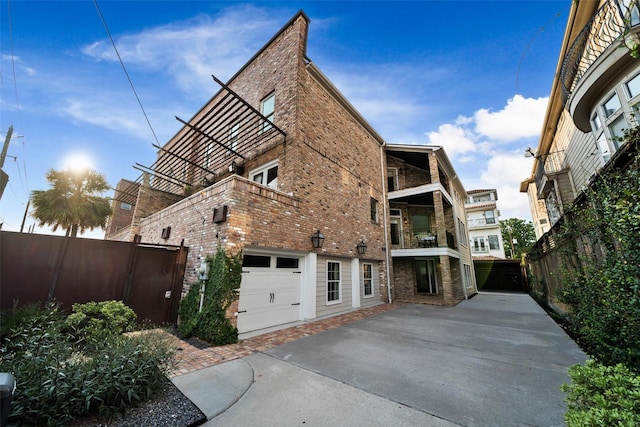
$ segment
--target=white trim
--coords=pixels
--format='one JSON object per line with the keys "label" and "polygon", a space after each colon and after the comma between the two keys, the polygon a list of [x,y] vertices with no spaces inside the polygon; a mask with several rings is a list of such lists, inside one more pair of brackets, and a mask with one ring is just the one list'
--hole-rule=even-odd
{"label": "white trim", "polygon": [[361,306],[360,279],[359,281],[360,271],[360,262],[358,258],[353,258],[351,261],[351,271],[352,293],[352,307],[358,308]]}
{"label": "white trim", "polygon": [[304,260],[304,267],[302,271],[301,302],[301,314],[303,319],[313,319],[317,317],[316,310],[317,275],[317,253],[308,253]]}
{"label": "white trim", "polygon": [[275,179],[269,186],[266,182],[256,182],[254,179],[256,175],[263,174],[263,180],[266,181],[267,177],[268,170],[272,169],[274,167],[278,167],[278,159],[275,159],[250,171],[248,176],[250,181],[262,185],[272,188],[277,189],[278,175]]}

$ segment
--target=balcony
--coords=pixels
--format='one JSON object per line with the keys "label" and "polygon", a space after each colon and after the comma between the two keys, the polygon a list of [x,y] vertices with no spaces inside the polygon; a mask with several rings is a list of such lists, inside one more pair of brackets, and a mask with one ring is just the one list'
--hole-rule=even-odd
{"label": "balcony", "polygon": [[469,219],[467,222],[469,227],[471,228],[476,227],[491,226],[495,226],[496,222],[495,218],[480,218],[476,219]]}
{"label": "balcony", "polygon": [[638,35],[640,28],[640,10],[637,3],[631,0],[609,0],[604,2],[577,36],[572,44],[567,50],[560,71],[560,81],[562,88],[562,102],[570,111],[578,128],[585,132],[591,131],[589,120],[591,106],[589,103],[595,94],[626,66],[634,61],[630,51],[635,47],[636,51],[640,42]]}
{"label": "balcony", "polygon": [[536,173],[534,178],[538,192],[538,197],[543,198],[549,191],[555,177],[560,174],[567,173],[569,169],[565,162],[565,155],[564,151],[558,151],[539,156],[537,166]]}

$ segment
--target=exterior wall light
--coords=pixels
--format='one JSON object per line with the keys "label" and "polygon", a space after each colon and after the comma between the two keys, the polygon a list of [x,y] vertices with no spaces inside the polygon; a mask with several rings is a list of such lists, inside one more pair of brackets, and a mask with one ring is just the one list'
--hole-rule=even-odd
{"label": "exterior wall light", "polygon": [[365,255],[367,249],[367,245],[362,239],[361,242],[357,244],[356,248],[359,255]]}
{"label": "exterior wall light", "polygon": [[243,166],[239,166],[234,159],[229,166],[229,172],[233,174],[241,174],[244,172],[244,168]]}
{"label": "exterior wall light", "polygon": [[322,248],[325,238],[323,234],[318,230],[316,233],[312,234],[311,239],[312,245],[314,249],[317,249]]}

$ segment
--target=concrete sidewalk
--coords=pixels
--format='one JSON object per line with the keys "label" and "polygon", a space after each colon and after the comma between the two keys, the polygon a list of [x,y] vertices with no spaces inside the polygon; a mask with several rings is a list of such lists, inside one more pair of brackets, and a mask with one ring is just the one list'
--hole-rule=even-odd
{"label": "concrete sidewalk", "polygon": [[586,356],[564,332],[528,295],[483,293],[452,308],[420,305],[408,305],[236,360],[174,378],[174,384],[201,409],[210,421],[204,425],[408,425],[459,426],[518,425],[547,426],[564,425],[563,416],[566,409],[559,386],[569,380],[567,370],[570,365],[584,362]]}

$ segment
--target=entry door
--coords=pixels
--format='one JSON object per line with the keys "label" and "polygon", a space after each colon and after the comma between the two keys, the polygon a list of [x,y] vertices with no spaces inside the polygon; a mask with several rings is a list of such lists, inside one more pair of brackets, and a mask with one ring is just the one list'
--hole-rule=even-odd
{"label": "entry door", "polygon": [[434,260],[428,259],[430,260],[416,260],[415,264],[416,270],[417,291],[422,293],[437,294],[438,292],[438,287],[436,269],[436,264]]}

